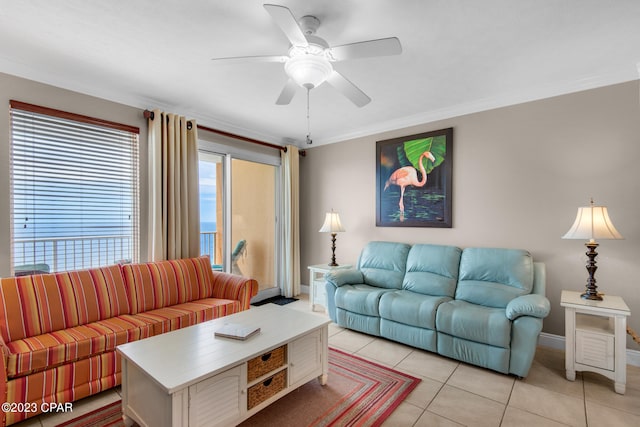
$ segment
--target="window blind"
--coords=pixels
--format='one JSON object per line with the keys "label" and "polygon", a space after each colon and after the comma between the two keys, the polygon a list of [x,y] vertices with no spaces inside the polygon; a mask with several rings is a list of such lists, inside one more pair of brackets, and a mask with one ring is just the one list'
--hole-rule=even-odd
{"label": "window blind", "polygon": [[139,131],[135,128],[13,101],[11,105],[11,178],[12,260],[15,274],[45,271],[57,271],[89,268],[121,262],[136,262],[138,258],[139,238],[138,141]]}

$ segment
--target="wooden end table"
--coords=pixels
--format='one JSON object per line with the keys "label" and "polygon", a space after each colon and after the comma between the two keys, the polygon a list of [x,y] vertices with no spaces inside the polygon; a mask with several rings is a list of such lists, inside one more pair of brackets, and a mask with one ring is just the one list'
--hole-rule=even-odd
{"label": "wooden end table", "polygon": [[620,296],[603,295],[603,300],[599,301],[582,299],[579,292],[563,290],[561,294],[561,306],[565,308],[566,378],[574,382],[576,371],[588,371],[597,373],[615,381],[615,391],[620,394],[624,394],[626,386],[626,319],[630,314],[629,308]]}

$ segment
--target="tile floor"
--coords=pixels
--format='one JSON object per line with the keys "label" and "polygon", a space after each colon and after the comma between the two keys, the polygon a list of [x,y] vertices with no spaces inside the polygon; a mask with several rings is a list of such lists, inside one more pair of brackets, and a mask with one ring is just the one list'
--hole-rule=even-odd
{"label": "tile floor", "polygon": [[[329,330],[329,345],[421,378],[421,382],[383,425],[389,427],[420,426],[536,426],[605,426],[609,427],[628,426],[640,426],[640,367],[628,366],[626,395],[615,394],[611,380],[592,373],[577,374],[576,382],[567,381],[564,375],[564,351],[539,346],[528,377],[522,380],[465,364],[424,351],[345,329],[331,324]],[[50,427],[119,399],[118,390],[112,390],[74,403],[73,413],[42,416],[15,425],[17,427]],[[301,299],[287,307],[307,311],[311,310],[304,294]]]}

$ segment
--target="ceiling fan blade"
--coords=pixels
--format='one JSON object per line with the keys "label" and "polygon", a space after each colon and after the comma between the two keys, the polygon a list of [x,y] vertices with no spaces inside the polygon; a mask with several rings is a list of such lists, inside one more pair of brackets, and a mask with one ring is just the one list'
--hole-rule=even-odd
{"label": "ceiling fan blade", "polygon": [[269,56],[254,56],[232,57],[216,58],[212,58],[212,60],[218,63],[231,64],[242,63],[246,63],[271,62],[275,62],[284,63],[288,58],[288,56],[276,55]]}
{"label": "ceiling fan blade", "polygon": [[334,47],[331,48],[331,54],[334,60],[337,61],[370,57],[397,55],[402,53],[402,47],[398,38],[394,37],[353,43]]}
{"label": "ceiling fan blade", "polygon": [[338,90],[358,107],[362,107],[370,102],[372,100],[361,90],[337,71],[333,70],[332,72],[326,81],[332,86]]}
{"label": "ceiling fan blade", "polygon": [[308,46],[307,40],[303,32],[300,28],[290,9],[283,6],[270,4],[263,4],[264,7],[289,40],[293,46]]}
{"label": "ceiling fan blade", "polygon": [[295,93],[298,86],[292,79],[289,79],[285,85],[276,102],[277,105],[288,105],[291,101]]}

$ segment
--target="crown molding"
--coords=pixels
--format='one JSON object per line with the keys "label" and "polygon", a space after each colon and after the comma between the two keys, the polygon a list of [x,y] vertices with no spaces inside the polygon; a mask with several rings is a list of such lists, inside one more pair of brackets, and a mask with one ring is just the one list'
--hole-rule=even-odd
{"label": "crown molding", "polygon": [[76,80],[72,80],[50,72],[45,72],[39,68],[35,68],[29,65],[10,60],[5,57],[0,57],[0,71],[5,74],[66,90],[124,105],[135,108],[146,109],[160,109],[164,111],[170,111],[194,119],[197,123],[231,133],[279,145],[284,145],[281,137],[259,132],[254,129],[237,125],[214,116],[197,112],[169,103],[160,101],[151,97],[139,96],[122,92],[116,92],[94,85],[84,84]]}
{"label": "crown molding", "polygon": [[[314,146],[325,145],[378,134],[390,131],[406,128],[461,116],[515,105],[568,94],[631,81],[638,80],[638,75],[629,68],[618,72],[582,78],[559,84],[539,86],[526,91],[518,91],[495,97],[489,97],[472,102],[420,113],[405,117],[377,123],[375,125],[363,128],[356,131],[336,135],[326,138],[319,138],[314,141]],[[640,63],[637,63],[637,74],[640,74]]]}
{"label": "crown molding", "polygon": [[[606,74],[584,77],[559,84],[543,85],[524,91],[515,91],[507,94],[481,99],[471,102],[419,113],[366,126],[354,131],[335,134],[324,138],[316,137],[313,145],[306,148],[341,142],[453,118],[465,115],[583,91],[640,79],[640,61],[633,66]],[[115,92],[101,87],[72,80],[58,74],[54,74],[0,56],[0,68],[4,73],[103,99],[143,110],[157,108],[167,111],[175,111],[209,127],[279,145],[284,145],[283,137],[258,131],[253,128],[228,121],[215,116],[188,110],[183,107],[160,101],[151,97],[137,96],[131,93]]]}

